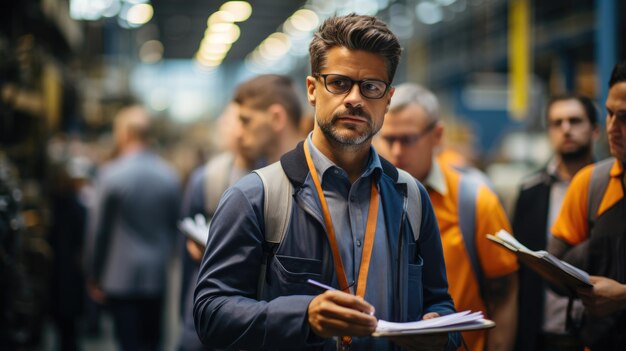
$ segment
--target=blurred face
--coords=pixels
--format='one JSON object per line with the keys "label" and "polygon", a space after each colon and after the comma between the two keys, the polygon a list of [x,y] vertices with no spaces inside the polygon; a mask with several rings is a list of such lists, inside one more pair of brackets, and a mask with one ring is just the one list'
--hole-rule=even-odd
{"label": "blurred face", "polygon": [[245,104],[239,105],[239,119],[241,123],[241,130],[239,134],[239,144],[242,155],[247,159],[254,160],[267,157],[269,150],[275,139],[275,134],[272,125],[272,120],[271,115],[268,111],[256,110],[249,107]]}
{"label": "blurred face", "polygon": [[607,114],[606,121],[606,125],[610,151],[611,155],[615,157],[622,162],[626,162],[626,82],[620,82],[612,86],[609,91],[606,103]]}
{"label": "blurred face", "polygon": [[116,148],[119,150],[127,147],[134,142],[140,141],[136,133],[139,130],[146,130],[150,123],[150,118],[145,109],[139,106],[129,106],[131,107],[126,107],[117,112],[113,125],[113,136]]}
{"label": "blurred face", "polygon": [[397,167],[408,172],[420,181],[424,181],[430,172],[435,147],[439,145],[441,139],[443,128],[438,122],[429,118],[422,107],[416,104],[410,104],[402,109],[387,113],[385,120],[375,144],[377,151]]}
{"label": "blurred face", "polygon": [[126,138],[126,129],[124,125],[124,121],[117,119],[115,121],[113,125],[113,140],[116,148],[118,148],[122,146],[125,142]]}
{"label": "blurred face", "polygon": [[[353,84],[347,92],[339,94],[332,93],[325,87],[324,78],[309,76],[307,80],[307,94],[309,101],[316,109],[316,124],[314,128],[314,137],[318,137],[321,133],[325,139],[337,145],[342,145],[347,147],[362,145],[371,141],[372,136],[376,134],[381,127],[387,107],[393,94],[393,88],[391,88],[379,99],[366,98],[361,94],[359,84]],[[383,57],[379,55],[359,50],[352,50],[342,47],[334,47],[327,52],[327,60],[325,66],[319,74],[326,74],[341,75],[353,80],[365,80],[370,79],[388,82],[386,63]],[[327,79],[326,84],[344,84],[340,81],[334,81]],[[368,88],[366,85],[360,88]]]}
{"label": "blurred face", "polygon": [[549,108],[547,119],[549,140],[557,154],[564,160],[573,159],[578,159],[590,156],[593,139],[597,133],[597,127],[592,125],[586,115],[583,105],[576,99],[555,101]]}

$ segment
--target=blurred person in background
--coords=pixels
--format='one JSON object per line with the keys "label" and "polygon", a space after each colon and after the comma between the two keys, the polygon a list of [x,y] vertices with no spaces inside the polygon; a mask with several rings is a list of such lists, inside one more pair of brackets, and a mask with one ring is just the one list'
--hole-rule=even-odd
{"label": "blurred person in background", "polygon": [[[88,203],[84,195],[84,188],[88,186],[92,164],[90,160],[83,156],[63,154],[61,159],[53,160],[51,186],[51,224],[48,238],[53,254],[52,268],[50,277],[51,301],[50,311],[58,333],[58,340],[59,350],[79,350],[78,336],[79,336],[78,322],[84,310],[86,290],[82,260],[86,227]],[[67,146],[67,141],[59,142]]]}
{"label": "blurred person in background", "polygon": [[[181,216],[194,218],[197,213],[207,217],[207,222],[211,220],[224,191],[249,172],[270,162],[275,162],[285,152],[293,148],[301,138],[299,130],[302,108],[293,81],[288,76],[267,74],[255,77],[239,85],[235,92],[234,101],[226,110],[223,123],[229,127],[225,134],[220,134],[229,150],[217,156],[194,172],[185,192]],[[188,278],[183,280],[183,327],[178,346],[179,351],[205,350],[196,332],[193,319],[193,293],[197,278],[198,266],[204,252],[205,247],[187,238],[184,273]]]}
{"label": "blurred person in background", "polygon": [[86,254],[89,293],[93,299],[105,304],[112,314],[115,328],[115,335],[122,350],[160,350],[161,328],[166,281],[166,270],[175,242],[180,201],[180,186],[178,177],[174,170],[149,148],[151,120],[146,110],[137,104],[121,108],[115,117],[113,130],[117,151],[116,158],[101,167],[95,186],[94,214],[90,221],[89,249]]}
{"label": "blurred person in background", "polygon": [[605,104],[607,112],[606,125],[610,152],[612,157],[584,168],[574,176],[565,196],[560,212],[552,229],[553,237],[549,244],[549,251],[558,257],[590,273],[591,288],[581,288],[577,292],[583,303],[585,315],[581,331],[581,336],[586,346],[593,350],[607,350],[612,351],[623,350],[626,343],[626,199],[625,195],[626,179],[624,170],[626,162],[626,61],[615,65],[610,78],[608,95]]}
{"label": "blurred person in background", "polygon": [[[444,129],[438,115],[439,107],[437,98],[432,92],[416,84],[407,83],[398,86],[392,99],[381,130],[375,142],[376,149],[397,167],[407,171],[425,185],[429,193],[440,230],[450,292],[457,310],[483,311],[496,322],[496,328],[487,335],[485,331],[462,333],[470,350],[511,350],[515,339],[515,323],[517,316],[517,262],[515,256],[495,246],[486,238],[486,234],[493,234],[502,229],[510,230],[509,222],[496,194],[478,177],[441,163],[435,159],[436,148],[440,145]],[[475,216],[467,222],[475,225],[462,229],[460,216],[473,206]],[[472,181],[468,183],[474,192],[460,191],[463,176]],[[477,256],[476,269],[472,263],[472,255]],[[474,243],[465,242],[466,238]]]}
{"label": "blurred person in background", "polygon": [[[547,165],[524,180],[520,187],[513,220],[513,232],[519,241],[532,250],[545,250],[551,233],[550,229],[553,225],[570,182],[574,175],[582,168],[593,162],[592,144],[599,134],[597,110],[590,98],[574,95],[565,95],[552,98],[546,108],[546,121],[548,138],[555,154]],[[575,330],[567,330],[566,322],[568,299],[557,295],[543,283],[541,277],[523,265],[520,272],[518,334],[517,332],[516,350],[522,351],[561,350],[583,350],[584,346]],[[577,299],[570,314],[578,325],[582,316],[582,303]]]}

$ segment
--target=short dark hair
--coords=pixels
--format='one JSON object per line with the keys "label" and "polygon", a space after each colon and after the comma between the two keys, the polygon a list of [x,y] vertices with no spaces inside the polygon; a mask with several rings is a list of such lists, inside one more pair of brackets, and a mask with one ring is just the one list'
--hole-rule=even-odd
{"label": "short dark hair", "polygon": [[598,122],[598,111],[592,99],[585,96],[573,94],[568,94],[564,95],[560,95],[552,97],[549,101],[546,107],[545,114],[546,121],[549,117],[549,111],[553,104],[560,101],[575,100],[579,102],[582,105],[586,115],[591,125],[596,125]]}
{"label": "short dark hair", "polygon": [[268,74],[263,74],[250,79],[239,85],[235,93],[234,102],[240,105],[245,105],[257,110],[267,110],[272,104],[278,104],[284,107],[291,122],[297,128],[299,127],[302,114],[302,108],[293,80],[289,77],[284,75]]}
{"label": "short dark hair", "polygon": [[309,48],[312,75],[320,72],[326,63],[327,51],[334,47],[344,47],[353,50],[361,50],[380,55],[385,58],[389,82],[393,81],[400,57],[402,49],[398,40],[385,23],[372,16],[358,15],[353,13],[345,16],[334,16],[326,19],[315,34]]}
{"label": "short dark hair", "polygon": [[609,82],[609,88],[613,87],[616,83],[626,82],[626,61],[622,61],[614,66],[611,75]]}

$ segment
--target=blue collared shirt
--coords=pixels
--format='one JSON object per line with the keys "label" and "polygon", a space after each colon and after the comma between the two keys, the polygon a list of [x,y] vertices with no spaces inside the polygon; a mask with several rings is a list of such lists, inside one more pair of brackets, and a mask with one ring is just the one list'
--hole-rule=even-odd
{"label": "blue collared shirt", "polygon": [[[370,156],[364,171],[355,182],[351,184],[347,172],[332,162],[314,146],[310,134],[307,140],[312,159],[317,171],[321,178],[321,183],[329,208],[340,252],[348,282],[351,286],[351,292],[354,293],[360,267],[367,221],[372,181],[378,183],[383,170],[379,157],[374,148],[370,147]],[[391,277],[393,276],[390,248],[388,241],[381,199],[379,197],[379,205],[373,249],[370,264],[365,295],[364,299],[375,307],[375,314],[378,319],[391,320],[393,294]],[[308,177],[307,182],[313,182]],[[358,343],[356,339],[352,342]]]}

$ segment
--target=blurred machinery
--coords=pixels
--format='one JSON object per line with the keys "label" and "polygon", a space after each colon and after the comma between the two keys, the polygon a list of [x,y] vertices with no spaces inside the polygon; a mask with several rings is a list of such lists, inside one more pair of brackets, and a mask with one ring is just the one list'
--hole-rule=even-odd
{"label": "blurred machinery", "polygon": [[48,302],[47,296],[47,279],[51,253],[48,246],[43,239],[43,228],[38,221],[37,209],[26,210],[23,205],[24,197],[23,193],[20,189],[17,170],[8,160],[4,154],[0,154],[0,286],[4,287],[0,291],[0,348],[5,349],[18,349],[22,346],[36,344],[39,340],[46,306]]}

